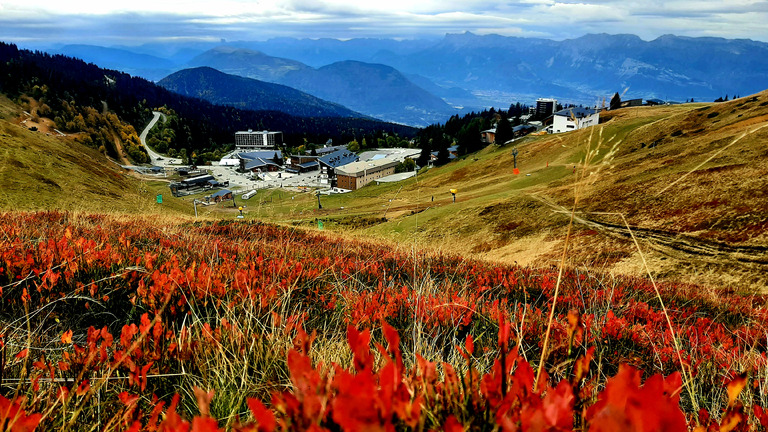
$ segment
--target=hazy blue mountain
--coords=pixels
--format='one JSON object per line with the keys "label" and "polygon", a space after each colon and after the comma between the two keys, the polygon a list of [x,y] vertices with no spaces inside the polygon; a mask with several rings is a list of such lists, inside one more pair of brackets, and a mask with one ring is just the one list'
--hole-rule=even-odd
{"label": "hazy blue mountain", "polygon": [[355,61],[343,61],[319,68],[293,72],[286,75],[280,82],[325,99],[334,101],[350,108],[383,120],[419,126],[423,126],[437,122],[444,122],[457,111],[440,98],[417,86],[392,67]]}
{"label": "hazy blue mountain", "polygon": [[283,84],[329,101],[334,102],[374,118],[416,126],[423,126],[438,122],[444,122],[458,111],[443,100],[413,83],[392,67],[355,61],[338,62],[316,69],[296,61],[270,56],[263,53],[242,48],[220,47],[197,56],[191,63],[205,65],[227,73]]}
{"label": "hazy blue mountain", "polygon": [[232,46],[260,51],[269,55],[293,59],[315,67],[319,67],[340,61],[351,60],[373,63],[387,63],[376,60],[379,56],[385,58],[389,55],[402,56],[430,48],[438,39],[430,40],[426,39],[406,40],[400,40],[373,38],[358,38],[343,41],[329,38],[313,39],[275,38],[261,42],[232,42]]}
{"label": "hazy blue mountain", "polygon": [[629,87],[626,97],[635,97],[685,100],[692,97],[701,100],[711,100],[726,94],[749,94],[768,88],[768,44],[749,40],[729,40],[717,38],[694,38],[663,36],[652,41],[644,41],[636,36],[597,34],[559,42],[542,39],[505,37],[494,35],[481,36],[466,33],[448,35],[432,47],[413,54],[390,58],[387,63],[407,73],[418,73],[440,85],[457,86],[473,91],[476,96],[496,92],[516,95],[547,96],[591,102]]}
{"label": "hazy blue mountain", "polygon": [[337,104],[329,102],[308,94],[286,86],[233,75],[226,74],[208,67],[201,67],[177,71],[159,81],[158,85],[179,94],[206,100],[217,105],[225,105],[238,108],[258,111],[265,110],[278,111],[301,117],[339,117],[362,118],[366,116]]}
{"label": "hazy blue mountain", "polygon": [[[370,115],[418,125],[428,118],[440,118],[444,108],[418,91],[413,98],[419,103],[406,99],[384,103],[373,100],[373,95],[386,97],[390,92],[376,93],[378,86],[395,85],[394,81],[380,80],[386,73],[374,73],[370,79],[355,74],[362,68],[323,67],[352,60],[394,68],[414,85],[442,99],[454,107],[505,107],[514,102],[533,103],[537,97],[555,97],[565,102],[592,104],[626,89],[625,98],[653,98],[682,101],[688,99],[710,101],[722,96],[746,95],[768,88],[768,44],[749,40],[732,40],[717,38],[691,38],[666,35],[647,42],[634,35],[592,34],[564,41],[463,33],[432,40],[354,39],[350,40],[281,38],[262,42],[221,42],[222,46],[198,55],[193,61],[181,60],[215,43],[152,45],[130,48],[134,55],[127,54],[122,58],[114,51],[96,56],[91,49],[78,56],[94,63],[155,79],[156,71],[139,69],[149,63],[151,68],[168,67],[162,61],[134,56],[138,51],[163,58],[172,63],[214,67],[225,72],[295,86],[301,90]],[[354,93],[355,79],[367,90]],[[352,74],[339,80],[333,72]],[[333,86],[327,87],[316,79],[327,79]],[[423,115],[411,116],[420,109]]]}
{"label": "hazy blue mountain", "polygon": [[311,69],[310,67],[300,62],[283,58],[270,56],[258,51],[228,46],[220,46],[202,53],[190,60],[189,65],[194,67],[207,66],[227,73],[270,82],[279,82],[287,73]]}
{"label": "hazy blue mountain", "polygon": [[134,52],[121,48],[113,48],[90,45],[66,45],[51,51],[51,52],[77,58],[104,68],[122,71],[129,74],[145,78],[153,81],[159,79],[176,70],[177,66],[173,61],[152,55]]}

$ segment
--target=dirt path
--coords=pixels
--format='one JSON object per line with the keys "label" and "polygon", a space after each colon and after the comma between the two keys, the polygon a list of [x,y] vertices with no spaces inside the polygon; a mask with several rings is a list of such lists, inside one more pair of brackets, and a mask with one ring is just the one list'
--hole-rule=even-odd
{"label": "dirt path", "polygon": [[122,143],[116,133],[113,132],[113,136],[114,140],[115,148],[119,158],[120,164],[127,166],[132,164],[125,156],[124,149]]}
{"label": "dirt path", "polygon": [[[589,214],[577,212],[574,216],[574,221],[590,228],[615,236],[626,238],[631,238],[632,233],[639,239],[644,239],[656,250],[672,257],[681,258],[687,258],[708,259],[720,263],[727,262],[768,266],[768,246],[735,245],[713,240],[702,239],[689,235],[648,228],[631,227],[631,232],[625,225],[606,223],[589,218]],[[533,195],[534,198],[547,205],[555,212],[570,215],[570,210],[539,195]]]}

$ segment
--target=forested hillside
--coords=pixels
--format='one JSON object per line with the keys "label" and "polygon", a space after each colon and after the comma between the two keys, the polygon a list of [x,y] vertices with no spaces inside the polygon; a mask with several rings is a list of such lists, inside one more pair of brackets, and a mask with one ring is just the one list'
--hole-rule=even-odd
{"label": "forested hillside", "polygon": [[341,105],[324,100],[287,86],[234,75],[226,74],[210,67],[200,67],[178,71],[158,81],[158,85],[182,95],[203,99],[216,104],[251,110],[275,110],[302,117],[340,117],[361,118],[366,117]]}
{"label": "forested hillside", "polygon": [[121,120],[139,130],[151,119],[151,111],[164,106],[173,110],[179,115],[178,127],[174,132],[174,141],[168,146],[178,151],[185,149],[187,154],[203,153],[222,148],[233,141],[234,131],[246,129],[266,129],[283,131],[287,143],[301,142],[305,139],[311,142],[324,142],[329,139],[340,142],[348,142],[359,136],[381,130],[407,137],[415,135],[415,128],[366,119],[298,117],[275,111],[251,111],[219,106],[200,100],[175,94],[146,80],[115,71],[102,69],[94,65],[63,56],[18,49],[15,45],[0,43],[0,91],[15,100],[25,94],[33,97],[40,106],[46,105],[50,110],[47,115],[55,119],[58,128],[70,132],[84,132],[83,141],[95,147],[108,145],[109,138],[101,135],[104,114],[113,113]]}

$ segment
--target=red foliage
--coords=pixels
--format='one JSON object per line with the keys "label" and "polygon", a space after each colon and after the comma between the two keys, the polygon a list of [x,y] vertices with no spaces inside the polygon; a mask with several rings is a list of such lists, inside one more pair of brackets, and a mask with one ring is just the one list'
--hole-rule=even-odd
{"label": "red foliage", "polygon": [[0,429],[4,431],[15,432],[31,432],[36,429],[41,420],[43,414],[35,413],[28,415],[21,407],[23,400],[16,400],[12,401],[0,395]]}
{"label": "red foliage", "polygon": [[[26,311],[51,306],[52,313],[35,315],[33,327],[52,329],[46,340],[61,341],[62,358],[47,359],[36,346],[13,353],[0,337],[10,361],[0,373],[29,360],[34,377],[31,389],[38,390],[46,378],[65,382],[56,389],[62,399],[87,397],[97,378],[109,372],[126,379],[118,391],[165,394],[149,376],[178,373],[191,358],[219,346],[230,338],[264,337],[242,332],[237,323],[213,319],[192,329],[185,324],[192,304],[207,309],[212,317],[243,302],[253,302],[259,319],[286,334],[296,334],[293,349],[283,352],[293,391],[273,393],[271,410],[254,401],[247,403],[256,422],[239,430],[340,429],[477,428],[485,420],[504,430],[568,430],[574,427],[607,430],[618,425],[631,431],[680,426],[680,376],[673,374],[684,366],[694,375],[706,372],[727,383],[728,406],[721,416],[696,413],[705,429],[739,430],[758,425],[768,430],[768,416],[760,406],[744,407],[738,397],[749,375],[768,368],[765,336],[768,326],[765,297],[720,293],[716,301],[695,286],[660,285],[667,312],[658,308],[653,287],[646,280],[617,277],[609,280],[570,269],[564,273],[546,369],[556,378],[543,377],[533,389],[534,370],[520,355],[538,358],[557,274],[554,270],[495,265],[446,255],[415,256],[372,244],[337,239],[264,224],[220,222],[164,228],[143,220],[121,221],[105,216],[76,216],[51,212],[0,214],[0,316],[23,317]],[[173,402],[163,415],[163,401],[132,405],[125,427],[164,430],[218,429],[205,409],[207,398],[200,399],[201,418],[188,423],[177,414]],[[433,364],[416,355],[416,365],[406,370],[399,347],[400,337],[409,338],[416,324],[435,346],[458,347],[466,365]],[[342,323],[331,331],[346,334],[353,360],[349,370],[337,365],[313,364],[309,355],[313,338],[301,328],[323,329]],[[616,374],[597,395],[602,382],[588,370],[597,351],[605,374]],[[477,371],[478,358],[489,364],[493,352],[499,354],[488,372]],[[683,352],[678,352],[664,314],[668,312]],[[639,370],[662,372],[641,384]],[[66,321],[71,306],[86,318]],[[732,376],[733,364],[745,365],[744,375]],[[106,311],[117,320],[92,322]],[[300,311],[294,316],[277,316],[276,310]],[[412,289],[428,279],[432,290]],[[708,396],[723,394],[717,387]]]}

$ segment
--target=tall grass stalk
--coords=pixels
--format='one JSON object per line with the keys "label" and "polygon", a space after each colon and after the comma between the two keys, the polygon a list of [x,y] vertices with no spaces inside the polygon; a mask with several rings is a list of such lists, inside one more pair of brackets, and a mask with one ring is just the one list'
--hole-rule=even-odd
{"label": "tall grass stalk", "polygon": [[615,154],[621,141],[616,141],[603,159],[602,163],[595,167],[593,171],[587,172],[592,163],[598,155],[603,144],[609,144],[614,141],[615,135],[603,142],[603,128],[598,129],[596,138],[597,142],[594,148],[592,146],[595,139],[595,127],[591,127],[586,142],[586,152],[579,171],[579,175],[574,182],[574,196],[573,203],[570,213],[570,218],[559,265],[558,274],[549,315],[539,363],[533,388],[537,388],[547,359],[550,337],[561,284],[566,262],[576,210],[585,187],[593,183],[604,166],[610,162]]}

